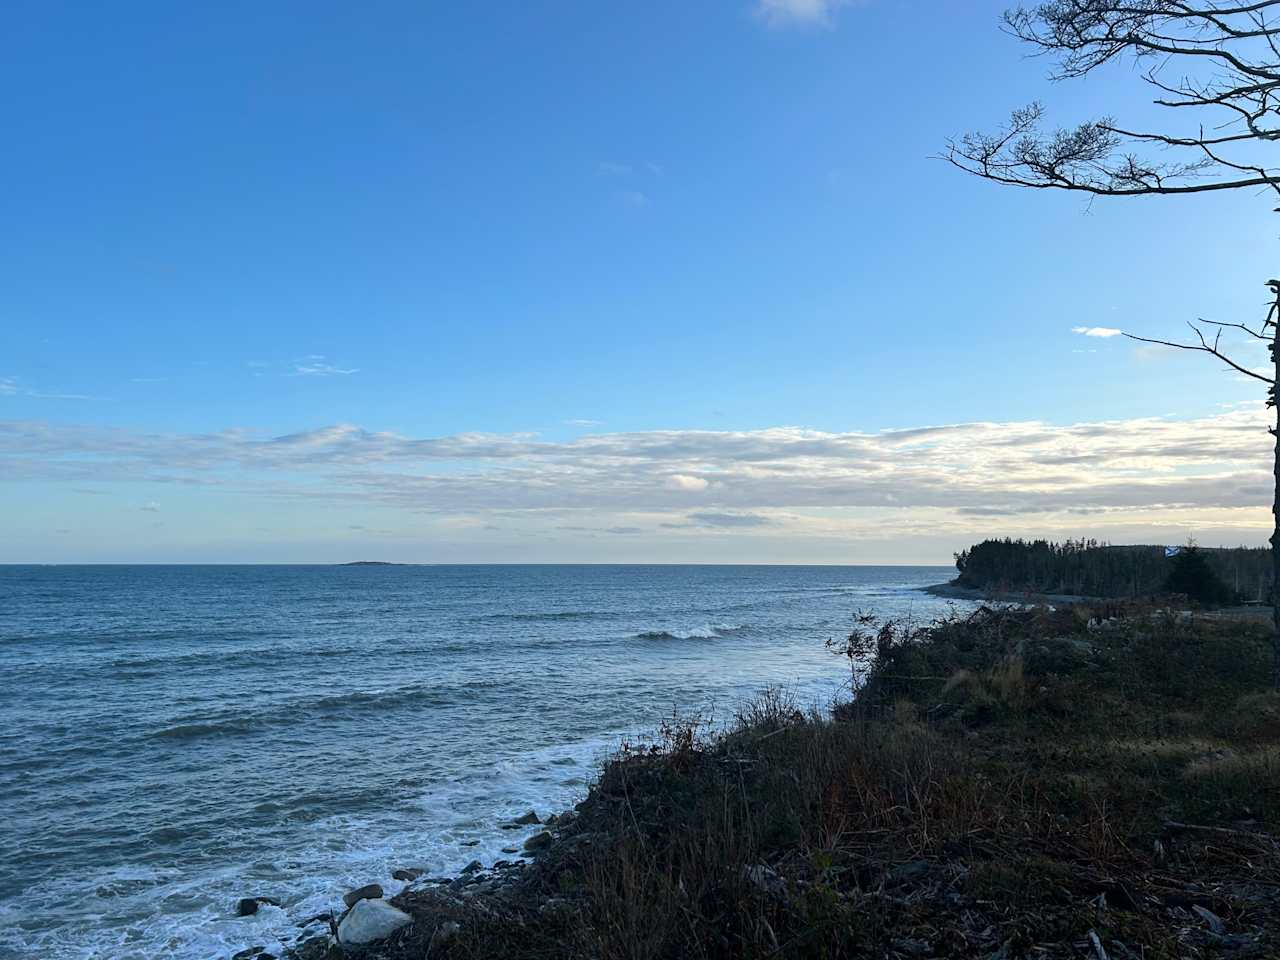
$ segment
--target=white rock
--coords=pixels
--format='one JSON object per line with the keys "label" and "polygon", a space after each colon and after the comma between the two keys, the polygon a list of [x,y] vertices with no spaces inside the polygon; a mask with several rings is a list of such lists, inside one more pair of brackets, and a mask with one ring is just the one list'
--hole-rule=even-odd
{"label": "white rock", "polygon": [[412,917],[383,900],[365,899],[357,902],[345,916],[339,925],[338,932],[339,942],[344,945],[356,945],[369,943],[386,938],[402,927],[412,922]]}

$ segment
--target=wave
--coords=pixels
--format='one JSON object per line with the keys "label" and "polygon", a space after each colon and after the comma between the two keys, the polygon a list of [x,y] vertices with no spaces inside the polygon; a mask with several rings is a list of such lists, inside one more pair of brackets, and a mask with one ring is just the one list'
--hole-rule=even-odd
{"label": "wave", "polygon": [[245,735],[254,732],[262,726],[249,718],[217,722],[180,724],[160,730],[151,735],[154,739],[177,740],[186,740],[212,736],[235,735]]}
{"label": "wave", "polygon": [[750,625],[746,624],[733,625],[723,624],[716,624],[699,627],[688,630],[665,630],[645,631],[634,635],[633,639],[656,641],[702,639],[713,639],[725,637],[750,629]]}
{"label": "wave", "polygon": [[548,622],[571,621],[605,618],[611,619],[619,616],[619,611],[589,610],[579,611],[556,611],[505,613],[491,614],[472,618],[472,622]]}
{"label": "wave", "polygon": [[188,740],[209,737],[252,735],[268,728],[305,723],[317,717],[358,710],[386,710],[411,704],[417,706],[437,706],[447,704],[456,698],[455,690],[473,691],[489,684],[474,681],[450,687],[433,684],[418,684],[386,690],[360,690],[290,701],[260,712],[231,717],[202,719],[190,718],[164,727],[148,735],[150,739],[173,740]]}

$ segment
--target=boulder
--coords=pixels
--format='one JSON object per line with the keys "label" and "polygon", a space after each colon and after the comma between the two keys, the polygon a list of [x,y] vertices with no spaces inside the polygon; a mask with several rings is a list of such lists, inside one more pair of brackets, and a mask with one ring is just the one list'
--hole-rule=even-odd
{"label": "boulder", "polygon": [[392,878],[398,881],[409,882],[416,880],[422,875],[424,871],[413,868],[403,868],[392,871]]}
{"label": "boulder", "polygon": [[537,824],[541,822],[539,817],[534,810],[530,810],[511,822],[515,825],[520,826]]}
{"label": "boulder", "polygon": [[551,833],[544,831],[530,837],[524,842],[524,850],[531,852],[543,850],[550,846],[553,841],[553,837]]}
{"label": "boulder", "polygon": [[412,922],[411,916],[381,899],[361,899],[355,903],[339,925],[337,938],[342,945],[361,945],[384,939]]}
{"label": "boulder", "polygon": [[478,860],[473,860],[465,866],[461,872],[464,875],[469,875],[477,872],[483,870],[483,864]]}
{"label": "boulder", "polygon": [[262,905],[268,905],[278,907],[280,906],[279,901],[266,897],[249,897],[238,900],[236,911],[239,917],[248,917],[256,914]]}
{"label": "boulder", "polygon": [[344,895],[343,900],[346,907],[353,907],[357,902],[368,899],[381,899],[384,895],[383,887],[376,883],[371,883],[351,891]]}

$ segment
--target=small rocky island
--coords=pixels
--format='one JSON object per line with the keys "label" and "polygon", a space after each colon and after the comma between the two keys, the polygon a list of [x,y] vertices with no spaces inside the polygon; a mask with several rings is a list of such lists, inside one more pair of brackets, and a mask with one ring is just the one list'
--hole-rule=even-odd
{"label": "small rocky island", "polygon": [[409,565],[403,563],[388,561],[377,561],[364,560],[360,561],[355,561],[339,564],[339,566],[357,566],[361,567],[368,566],[388,566]]}

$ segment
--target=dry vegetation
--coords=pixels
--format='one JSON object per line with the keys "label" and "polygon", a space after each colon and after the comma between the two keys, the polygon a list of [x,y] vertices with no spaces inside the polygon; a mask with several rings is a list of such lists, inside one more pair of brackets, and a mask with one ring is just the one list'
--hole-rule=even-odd
{"label": "dry vegetation", "polygon": [[[623,753],[610,763],[576,815],[556,824],[557,841],[515,882],[466,899],[420,889],[399,899],[419,921],[373,956],[582,958],[765,957],[1278,957],[1280,947],[1280,697],[1264,688],[1269,672],[1269,637],[1258,626],[1130,611],[1101,625],[1080,609],[992,610],[906,635],[892,630],[875,635],[876,663],[861,695],[831,718],[802,713],[777,690],[744,709],[734,732],[704,742],[693,726],[670,729],[664,747]],[[429,943],[444,917],[461,921],[461,931],[447,942]]]}

